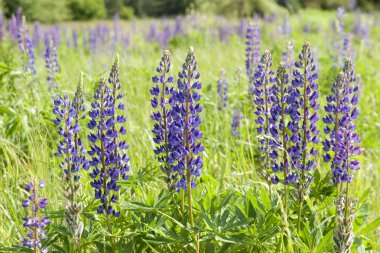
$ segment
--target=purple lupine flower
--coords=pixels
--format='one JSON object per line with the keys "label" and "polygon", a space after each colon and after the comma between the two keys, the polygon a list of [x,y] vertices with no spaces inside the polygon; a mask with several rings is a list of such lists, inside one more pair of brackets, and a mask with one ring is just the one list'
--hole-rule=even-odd
{"label": "purple lupine flower", "polygon": [[245,59],[246,67],[246,72],[248,77],[251,78],[255,72],[256,67],[260,61],[260,54],[261,32],[258,23],[249,23],[246,33],[246,50],[245,48],[246,54],[246,61]]}
{"label": "purple lupine flower", "polygon": [[150,116],[155,122],[153,132],[155,136],[153,139],[156,145],[154,152],[158,157],[158,160],[161,164],[161,169],[166,175],[165,181],[166,181],[169,190],[173,190],[176,182],[176,175],[171,166],[173,158],[173,153],[176,142],[173,143],[173,136],[169,129],[172,122],[172,111],[169,104],[169,99],[173,89],[174,88],[167,85],[174,83],[174,78],[170,74],[171,62],[169,50],[165,50],[159,64],[156,70],[158,74],[152,77],[152,80],[155,85],[150,91],[152,97],[151,104],[153,108],[158,109]]}
{"label": "purple lupine flower", "polygon": [[92,158],[90,164],[93,168],[93,172],[89,175],[94,179],[90,184],[95,190],[95,198],[100,200],[101,204],[96,211],[100,214],[104,212],[108,215],[112,214],[117,217],[121,214],[113,208],[113,204],[119,199],[115,193],[119,191],[121,186],[117,185],[117,179],[128,180],[127,172],[130,170],[128,157],[124,151],[130,146],[125,141],[120,138],[126,134],[126,128],[123,126],[126,121],[125,116],[120,112],[125,110],[125,105],[120,101],[123,95],[120,91],[121,87],[119,76],[119,57],[117,54],[108,81],[108,85],[106,77],[101,79],[94,96],[94,100],[91,105],[92,109],[89,113],[91,119],[87,126],[94,132],[87,136],[92,145],[89,154]]}
{"label": "purple lupine flower", "polygon": [[222,107],[227,107],[228,101],[228,83],[226,79],[225,72],[222,68],[220,77],[217,83],[218,101],[218,110],[222,110],[224,108]]}
{"label": "purple lupine flower", "polygon": [[[289,83],[289,77],[285,63],[280,63],[277,70],[276,79],[276,85],[273,85],[272,90],[272,95],[271,99],[272,105],[270,109],[270,116],[269,120],[270,124],[270,134],[272,138],[269,141],[271,148],[270,156],[272,160],[272,168],[273,172],[282,172],[284,176],[283,184],[287,185],[296,181],[296,176],[294,173],[289,171],[290,167],[290,163],[288,159],[288,143],[290,140],[288,126],[292,124],[286,120],[290,111],[289,104],[293,103],[292,99],[292,94],[293,90]],[[272,183],[278,183],[280,180],[277,175],[273,175],[271,178]],[[281,151],[283,151],[281,155]]]}
{"label": "purple lupine flower", "polygon": [[148,36],[146,38],[147,41],[150,42],[157,39],[158,36],[157,27],[155,24],[151,24],[150,26],[150,30]]}
{"label": "purple lupine flower", "polygon": [[271,163],[270,158],[270,142],[268,137],[270,134],[270,123],[269,119],[270,115],[270,110],[272,103],[271,99],[273,90],[271,85],[275,80],[274,76],[273,78],[274,73],[271,69],[272,65],[272,57],[270,52],[267,49],[263,54],[259,63],[256,69],[254,77],[254,85],[255,87],[253,91],[254,97],[254,103],[256,106],[255,110],[256,117],[255,121],[257,125],[257,131],[259,135],[259,141],[260,165],[260,169],[259,173],[268,183],[270,180],[269,172],[271,167],[270,164]]}
{"label": "purple lupine flower", "polygon": [[173,122],[169,128],[172,133],[171,140],[175,146],[173,153],[173,157],[177,161],[173,162],[172,168],[179,174],[181,179],[176,183],[175,187],[178,192],[181,189],[189,189],[196,186],[196,177],[200,177],[203,164],[203,160],[200,155],[203,151],[205,147],[201,144],[202,132],[198,129],[201,122],[199,114],[202,110],[200,103],[200,95],[197,90],[201,89],[202,85],[198,80],[200,75],[197,70],[198,66],[195,57],[194,49],[191,47],[188,52],[185,62],[182,67],[182,69],[178,74],[178,88],[173,90],[171,103],[173,107],[172,112]]}
{"label": "purple lupine flower", "polygon": [[348,57],[342,70],[338,75],[331,89],[331,93],[327,98],[327,106],[325,106],[326,116],[322,119],[326,125],[324,132],[329,135],[323,143],[325,154],[323,157],[326,162],[331,162],[332,176],[332,183],[335,184],[346,182],[350,183],[353,178],[353,172],[359,169],[359,161],[351,157],[360,155],[361,151],[357,145],[360,141],[359,135],[355,131],[356,127],[353,121],[357,119],[360,110],[357,108],[359,87],[357,84],[352,61]]}
{"label": "purple lupine flower", "polygon": [[302,50],[299,56],[299,60],[294,63],[296,68],[293,72],[292,91],[291,97],[288,102],[289,106],[289,113],[292,121],[287,125],[292,133],[291,140],[293,144],[289,151],[292,160],[293,166],[296,170],[297,180],[295,183],[298,190],[298,196],[301,201],[307,197],[310,184],[313,179],[312,174],[317,165],[314,157],[319,153],[315,146],[319,143],[318,131],[316,123],[319,119],[317,111],[320,107],[316,100],[319,97],[317,80],[318,76],[311,49],[311,42],[305,42]]}
{"label": "purple lupine flower", "polygon": [[241,120],[245,119],[244,118],[242,111],[239,109],[234,109],[233,112],[231,127],[231,132],[233,136],[240,136],[241,133],[240,132]]}
{"label": "purple lupine flower", "polygon": [[49,36],[45,42],[45,48],[46,46],[44,58],[45,56],[45,64],[47,71],[47,81],[49,81],[50,85],[50,89],[53,88],[58,88],[58,86],[56,82],[56,76],[59,72],[60,66],[58,62],[58,54],[57,54],[55,45],[51,36]]}
{"label": "purple lupine flower", "polygon": [[25,73],[30,73],[34,76],[36,74],[35,59],[33,44],[28,32],[25,17],[23,17],[21,22],[19,26],[18,25],[17,40],[19,49],[21,54],[21,58],[25,65],[25,70],[24,68]]}
{"label": "purple lupine flower", "polygon": [[27,228],[27,236],[23,240],[23,246],[34,249],[37,253],[38,249],[42,252],[47,252],[47,248],[42,246],[42,240],[47,239],[44,229],[51,221],[46,217],[39,217],[40,211],[46,207],[48,203],[48,200],[39,196],[39,189],[43,188],[45,185],[43,181],[42,181],[37,184],[34,182],[28,183],[25,188],[26,191],[30,193],[27,199],[23,200],[22,205],[25,208],[31,207],[32,215],[29,217],[23,219],[24,221],[23,226]]}
{"label": "purple lupine flower", "polygon": [[57,117],[54,122],[58,128],[58,134],[63,137],[58,146],[56,156],[61,157],[63,161],[61,162],[60,167],[64,173],[64,180],[67,185],[64,188],[65,196],[71,204],[74,201],[75,194],[79,188],[79,181],[80,177],[79,172],[82,168],[87,170],[89,166],[88,162],[85,157],[85,150],[82,142],[78,135],[81,128],[79,121],[79,117],[80,109],[78,112],[76,105],[72,102],[66,94],[64,96],[54,100],[54,106],[53,112]]}
{"label": "purple lupine flower", "polygon": [[174,28],[174,36],[183,36],[186,32],[184,26],[184,21],[183,17],[177,16],[175,21]]}
{"label": "purple lupine flower", "polygon": [[239,25],[237,29],[237,33],[240,38],[243,38],[245,34],[245,31],[246,23],[244,19],[241,19],[239,23]]}

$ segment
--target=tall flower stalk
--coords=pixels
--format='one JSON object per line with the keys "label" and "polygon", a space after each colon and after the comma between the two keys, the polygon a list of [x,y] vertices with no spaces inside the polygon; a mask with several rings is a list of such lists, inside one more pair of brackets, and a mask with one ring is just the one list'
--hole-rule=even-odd
{"label": "tall flower stalk", "polygon": [[261,31],[258,25],[258,23],[249,23],[246,33],[246,43],[245,41],[246,47],[245,51],[246,53],[246,61],[245,59],[246,67],[246,73],[249,79],[249,83],[248,87],[249,95],[253,94],[254,92],[254,83],[253,85],[254,80],[254,76],[256,69],[256,68],[260,61],[260,53],[261,35]]}
{"label": "tall flower stalk", "polygon": [[225,72],[225,70],[221,70],[220,78],[219,79],[217,83],[218,101],[218,110],[220,110],[220,111],[225,107],[227,107],[228,103],[228,83],[226,79]]}
{"label": "tall flower stalk", "polygon": [[47,80],[50,84],[50,88],[58,88],[56,81],[57,74],[59,73],[60,66],[58,62],[58,54],[57,54],[53,39],[50,35],[49,37],[45,43],[46,48],[44,58],[45,56],[45,64],[47,72]]}
{"label": "tall flower stalk", "polygon": [[[316,68],[311,50],[311,43],[305,42],[301,51],[295,64],[296,69],[293,73],[294,78],[292,81],[294,103],[290,109],[291,110],[293,122],[291,123],[291,127],[293,134],[291,138],[293,145],[291,150],[292,162],[296,170],[297,178],[295,183],[299,202],[300,202],[298,216],[298,229],[300,229],[301,214],[303,201],[308,197],[310,185],[313,179],[313,170],[316,168],[317,164],[314,158],[319,152],[315,147],[319,142],[318,131],[316,123],[319,119],[317,111],[320,107],[316,100],[319,97],[317,80],[318,76],[316,72]],[[299,129],[299,124],[302,127]]]}
{"label": "tall flower stalk", "polygon": [[25,208],[31,207],[32,214],[31,217],[23,218],[24,221],[23,226],[27,228],[27,236],[23,240],[23,246],[27,247],[33,250],[34,253],[43,253],[48,252],[48,249],[42,246],[42,240],[47,239],[44,229],[49,223],[50,225],[50,220],[45,216],[41,218],[40,215],[40,211],[46,207],[48,203],[47,199],[39,196],[39,190],[45,187],[44,181],[40,181],[38,184],[35,179],[34,181],[26,185],[25,190],[30,193],[27,199],[23,200],[22,205]]}
{"label": "tall flower stalk", "polygon": [[152,80],[155,85],[150,91],[150,92],[153,97],[151,100],[151,106],[157,110],[150,117],[156,122],[152,132],[156,135],[153,139],[156,145],[154,152],[158,157],[158,160],[161,164],[161,169],[166,175],[165,181],[169,190],[173,190],[176,182],[177,174],[173,171],[172,166],[174,159],[173,149],[175,145],[175,141],[170,130],[170,126],[172,123],[171,107],[169,103],[169,99],[173,89],[174,88],[167,85],[174,83],[174,78],[169,74],[171,66],[170,52],[166,49],[156,70],[158,75],[153,76]]}
{"label": "tall flower stalk", "polygon": [[[199,114],[202,110],[200,103],[200,96],[198,91],[203,86],[198,80],[200,76],[196,59],[194,49],[191,47],[188,52],[185,62],[182,66],[182,70],[178,74],[178,88],[173,90],[173,112],[172,110],[173,123],[170,130],[173,132],[177,139],[178,144],[174,153],[179,154],[178,161],[173,167],[178,173],[181,178],[176,185],[177,190],[187,190],[188,204],[188,210],[190,225],[194,226],[192,207],[192,198],[191,189],[196,186],[196,177],[200,177],[203,164],[203,160],[200,155],[205,150],[201,143],[202,134],[199,128],[201,121]],[[199,252],[199,238],[197,234],[197,252]]]}
{"label": "tall flower stalk", "polygon": [[79,247],[81,235],[83,230],[83,223],[79,221],[79,216],[82,209],[82,205],[77,200],[76,196],[80,186],[79,182],[81,169],[89,170],[89,163],[85,156],[86,152],[79,134],[81,128],[80,121],[85,118],[84,110],[85,111],[83,95],[83,78],[81,74],[76,94],[72,102],[67,95],[60,97],[54,101],[55,109],[54,107],[53,112],[57,117],[54,123],[59,127],[58,134],[63,137],[58,146],[56,156],[62,157],[63,161],[61,162],[60,167],[64,173],[63,181],[64,183],[63,190],[64,194],[63,194],[67,201],[65,215],[68,228],[73,238],[74,243]]}
{"label": "tall flower stalk", "polygon": [[272,57],[270,52],[267,49],[262,56],[260,62],[257,67],[254,77],[254,104],[256,105],[255,112],[256,117],[255,121],[257,125],[257,132],[259,135],[259,142],[260,164],[260,169],[259,174],[264,180],[270,184],[271,180],[269,171],[271,170],[271,161],[270,156],[271,150],[269,137],[270,133],[270,110],[272,103],[272,84],[275,80],[274,73],[271,69],[272,65]]}
{"label": "tall flower stalk", "polygon": [[[331,89],[331,93],[327,98],[327,106],[324,107],[327,114],[323,119],[326,126],[324,132],[329,135],[323,143],[325,153],[324,158],[325,162],[330,162],[332,171],[332,183],[336,185],[337,193],[338,198],[336,202],[338,227],[335,230],[334,240],[335,244],[334,248],[336,252],[348,252],[353,242],[353,230],[352,228],[355,217],[355,199],[349,197],[349,185],[353,179],[353,172],[359,170],[359,161],[355,158],[361,154],[361,150],[358,144],[361,141],[359,135],[355,132],[356,128],[354,121],[358,118],[359,112],[357,105],[359,98],[359,87],[357,83],[351,59],[347,58],[342,70],[338,75]],[[346,187],[343,189],[345,183]]]}
{"label": "tall flower stalk", "polygon": [[121,87],[119,76],[119,57],[117,55],[107,82],[107,78],[101,78],[94,97],[94,100],[91,105],[92,109],[89,113],[91,119],[87,126],[94,131],[87,137],[91,143],[91,150],[87,152],[93,157],[89,164],[94,168],[90,175],[93,179],[91,185],[95,190],[95,198],[100,200],[101,203],[97,210],[98,214],[106,213],[107,217],[111,214],[117,218],[121,212],[114,209],[114,205],[118,199],[117,192],[121,189],[117,182],[118,179],[128,180],[127,172],[129,171],[129,159],[124,151],[130,146],[120,138],[126,134],[126,128],[120,124],[126,121],[125,116],[117,112],[125,110],[125,105],[119,101],[123,95],[120,91]]}
{"label": "tall flower stalk", "polygon": [[[292,90],[289,83],[289,76],[287,72],[287,68],[285,63],[280,63],[277,70],[276,77],[276,83],[272,89],[272,106],[270,110],[270,132],[272,139],[269,141],[272,148],[270,155],[272,160],[272,168],[273,172],[283,172],[284,194],[284,209],[287,213],[287,205],[289,192],[288,187],[289,183],[295,182],[296,177],[294,173],[290,171],[291,165],[288,158],[288,150],[289,146],[288,143],[290,139],[288,126],[289,122],[288,118],[289,112],[289,104],[293,103],[293,99],[291,94]],[[272,176],[272,183],[276,183],[280,181],[277,175]]]}

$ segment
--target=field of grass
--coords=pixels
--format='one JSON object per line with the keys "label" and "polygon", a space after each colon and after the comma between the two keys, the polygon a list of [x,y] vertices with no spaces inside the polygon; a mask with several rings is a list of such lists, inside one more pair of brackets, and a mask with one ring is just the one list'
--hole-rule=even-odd
{"label": "field of grass", "polygon": [[[282,204],[283,184],[273,185],[271,197],[267,185],[257,174],[257,136],[252,103],[247,99],[248,81],[245,72],[245,40],[234,34],[224,42],[216,36],[216,24],[240,23],[239,21],[199,16],[198,21],[203,27],[170,40],[168,48],[171,54],[173,76],[180,70],[189,46],[194,47],[203,86],[200,92],[203,108],[201,130],[203,134],[202,143],[205,147],[202,174],[193,193],[194,228],[187,223],[187,212],[183,213],[177,208],[182,194],[168,192],[154,152],[150,101],[153,76],[163,50],[157,42],[146,42],[144,33],[149,32],[149,24],[161,20],[138,20],[134,23],[120,21],[121,30],[130,32],[130,43],[127,48],[120,43],[116,50],[120,56],[120,77],[124,96],[127,133],[125,139],[130,146],[127,153],[130,158],[130,179],[121,183],[118,205],[122,217],[112,219],[112,231],[107,227],[104,216],[96,214],[97,204],[90,182],[89,171],[81,171],[79,198],[84,208],[80,219],[86,224],[81,240],[81,252],[112,252],[111,240],[118,252],[195,252],[194,238],[200,235],[200,252],[333,252],[333,230],[335,223],[334,189],[330,182],[330,166],[319,156],[314,182],[305,208],[301,231],[296,232],[297,202],[291,200],[287,219],[283,217]],[[59,89],[49,89],[43,57],[43,46],[36,49],[37,74],[35,79],[23,73],[23,64],[16,44],[4,39],[0,45],[0,252],[33,252],[21,247],[25,232],[22,219],[28,212],[20,205],[27,195],[23,186],[34,177],[45,180],[46,186],[42,193],[49,201],[46,211],[52,222],[47,229],[48,239],[44,241],[50,252],[80,252],[72,246],[64,217],[65,204],[62,195],[62,173],[59,167],[60,159],[54,155],[59,137],[53,121],[53,99],[62,94],[74,95],[80,72],[84,73],[84,98],[88,110],[100,77],[108,75],[115,55],[108,45],[91,52],[82,48],[67,48],[63,41],[57,51],[61,68],[57,81]],[[380,25],[375,22],[376,14],[370,16],[372,23],[368,46],[357,35],[353,36],[355,70],[361,81],[360,114],[356,122],[363,152],[360,157],[361,169],[355,173],[350,193],[359,200],[354,228],[355,237],[351,252],[375,252],[380,249],[380,187],[380,114]],[[320,97],[317,102],[326,105],[325,99],[339,71],[334,65],[333,58],[336,54],[333,45],[337,37],[331,29],[331,23],[335,16],[335,12],[305,11],[290,17],[292,29],[291,37],[279,34],[276,26],[283,23],[282,17],[264,27],[262,22],[261,52],[271,50],[275,69],[281,60],[287,41],[294,40],[296,58],[305,41],[310,41],[318,64]],[[229,84],[228,105],[223,111],[218,110],[217,83],[221,69],[225,70]],[[236,137],[231,134],[232,109],[241,107],[244,115],[241,127],[241,136]],[[355,14],[348,14],[346,30],[353,29]],[[86,137],[90,131],[84,126],[81,131],[86,149],[90,146]],[[61,25],[61,30],[75,28],[75,23]],[[303,33],[304,24],[310,24],[311,33]],[[81,28],[92,27],[97,24],[80,23]],[[323,121],[317,122],[323,138]],[[239,67],[243,70],[236,81],[236,71]],[[323,147],[319,144],[320,154]]]}

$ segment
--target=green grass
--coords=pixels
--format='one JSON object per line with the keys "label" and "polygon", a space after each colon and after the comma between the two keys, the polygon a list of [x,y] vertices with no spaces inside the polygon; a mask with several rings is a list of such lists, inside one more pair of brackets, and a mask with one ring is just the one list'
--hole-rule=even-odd
{"label": "green grass", "polygon": [[[194,46],[203,85],[201,93],[204,110],[201,114],[205,163],[198,186],[193,190],[196,227],[206,235],[201,242],[202,252],[221,252],[224,248],[229,252],[275,252],[278,238],[285,238],[287,244],[292,245],[301,252],[310,252],[311,241],[319,243],[314,247],[315,252],[332,252],[332,229],[328,230],[326,224],[333,224],[334,209],[332,194],[312,192],[312,197],[308,203],[307,224],[312,232],[302,231],[302,240],[295,235],[291,238],[287,235],[276,196],[270,199],[265,190],[267,186],[257,176],[254,158],[257,154],[256,141],[257,137],[253,120],[252,106],[245,100],[248,81],[245,77],[244,50],[244,41],[234,35],[228,42],[221,42],[211,36],[203,36],[198,32],[192,32],[187,36],[172,40],[169,47],[173,63],[172,73],[178,73],[189,46]],[[44,62],[40,57],[37,61],[37,83],[22,75],[22,67],[17,47],[1,42],[0,91],[0,248],[19,245],[24,233],[21,217],[25,217],[26,213],[21,207],[21,201],[26,195],[23,186],[33,176],[46,180],[46,188],[43,194],[49,199],[48,212],[53,221],[49,230],[51,251],[65,252],[58,247],[66,247],[63,212],[64,206],[62,195],[59,161],[54,155],[58,137],[53,122],[52,99],[58,92],[73,95],[80,71],[84,71],[85,97],[88,108],[99,77],[108,74],[114,57],[106,47],[95,54],[67,49],[64,45],[57,51],[62,69],[59,82],[60,91],[50,91],[45,80]],[[164,191],[165,185],[153,152],[152,129],[150,98],[151,78],[162,54],[158,44],[145,42],[141,33],[132,34],[131,46],[127,49],[119,47],[121,80],[126,104],[128,154],[131,160],[131,180],[122,183],[121,204],[122,216],[114,226],[114,235],[119,241],[120,252],[192,252],[191,229],[186,226],[181,229],[181,216],[171,207],[173,198]],[[356,197],[369,194],[359,202],[359,215],[355,230],[358,235],[351,252],[360,252],[361,242],[370,250],[379,242],[380,230],[369,229],[366,225],[380,217],[380,159],[380,116],[380,61],[379,26],[373,26],[371,32],[371,46],[364,47],[357,37],[354,41],[356,56],[355,69],[362,79],[362,95],[359,103],[360,111],[357,128],[362,140],[361,170],[357,172],[350,192]],[[332,47],[333,39],[330,23],[334,16],[333,12],[306,11],[291,17],[296,57],[305,40],[310,40],[320,62],[320,73],[319,84],[322,95],[318,102],[325,104],[325,98],[339,69],[332,68]],[[84,212],[85,230],[82,243],[88,243],[87,252],[96,252],[95,245],[100,245],[108,231],[103,225],[103,218],[96,215],[88,173],[83,171],[81,197],[86,208]],[[263,32],[262,49],[271,50],[275,67],[280,62],[287,40],[280,37],[271,38],[277,29],[272,25]],[[221,113],[217,108],[216,83],[222,68],[226,71],[229,84],[229,106]],[[234,138],[230,132],[232,109],[241,104],[246,117],[242,123],[242,137]],[[318,171],[322,178],[330,173],[329,166],[320,159]],[[308,23],[316,31],[321,27],[322,33],[302,34],[302,25]],[[239,66],[243,69],[242,80],[238,83],[234,81],[235,71]],[[138,20],[137,29],[147,29],[148,20]],[[321,180],[313,185],[326,189],[331,185]],[[130,29],[131,23],[122,23],[123,28]],[[296,214],[288,216],[290,220],[296,220]],[[283,191],[279,184],[273,190]],[[205,23],[212,24],[212,19],[208,18]],[[88,134],[88,130],[84,128],[83,137]],[[292,211],[297,203],[291,203]],[[290,231],[296,231],[290,223]],[[322,120],[318,126],[323,129]],[[292,252],[284,249],[280,252]]]}

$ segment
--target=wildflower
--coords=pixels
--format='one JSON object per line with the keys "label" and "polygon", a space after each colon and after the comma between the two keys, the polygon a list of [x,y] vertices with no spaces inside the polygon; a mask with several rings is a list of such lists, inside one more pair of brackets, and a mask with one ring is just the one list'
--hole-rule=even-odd
{"label": "wildflower", "polygon": [[32,216],[27,218],[23,218],[24,221],[23,226],[27,228],[27,236],[23,240],[23,246],[33,249],[37,252],[37,249],[39,249],[43,252],[47,252],[46,248],[42,246],[42,240],[47,239],[44,229],[49,223],[50,225],[50,220],[46,216],[41,218],[39,217],[40,211],[44,209],[48,205],[48,200],[39,196],[38,194],[38,190],[44,188],[45,183],[42,181],[37,184],[34,182],[28,183],[25,188],[26,191],[30,193],[29,197],[22,202],[22,206],[25,208],[31,207]]}
{"label": "wildflower", "polygon": [[223,69],[221,72],[220,78],[217,83],[218,101],[218,109],[221,110],[222,110],[223,107],[227,107],[228,101],[228,83],[226,79],[225,72]]}
{"label": "wildflower", "polygon": [[[289,112],[292,122],[287,125],[292,133],[290,139],[293,144],[289,151],[292,161],[293,166],[297,171],[297,181],[295,182],[298,190],[298,196],[301,201],[307,197],[310,184],[313,179],[312,174],[317,165],[313,157],[317,155],[318,151],[314,146],[319,143],[318,131],[316,123],[319,119],[317,111],[320,107],[316,100],[319,96],[318,89],[316,68],[311,50],[311,44],[306,41],[298,58],[300,59],[294,63],[297,69],[293,71],[292,90],[291,97],[288,101],[289,107]],[[299,129],[299,124],[302,127]]]}
{"label": "wildflower", "polygon": [[270,164],[270,142],[268,137],[270,134],[270,123],[269,119],[270,115],[270,110],[272,102],[271,100],[272,96],[272,89],[271,85],[275,80],[274,76],[273,78],[274,73],[271,69],[272,65],[272,57],[270,52],[267,49],[262,56],[260,62],[257,67],[254,77],[254,83],[255,89],[253,90],[254,98],[254,104],[256,105],[255,112],[256,116],[257,132],[259,135],[259,139],[260,165],[261,170],[259,172],[262,177],[268,182],[270,181],[269,171],[271,167]]}
{"label": "wildflower", "polygon": [[324,108],[327,114],[323,119],[323,120],[326,125],[324,132],[330,136],[323,142],[325,154],[323,157],[326,163],[331,161],[332,177],[332,183],[335,184],[346,182],[350,183],[353,178],[352,172],[359,169],[359,162],[357,159],[353,159],[353,156],[360,155],[361,151],[357,145],[360,141],[359,135],[355,131],[356,127],[354,121],[358,117],[359,109],[357,108],[359,87],[356,82],[356,77],[353,70],[353,64],[351,59],[346,59],[345,64],[342,70],[337,76],[337,78],[331,89],[331,93],[327,98],[327,106]]}
{"label": "wildflower", "polygon": [[173,122],[170,126],[170,130],[173,134],[170,141],[177,144],[173,153],[173,157],[177,162],[173,165],[173,169],[178,173],[181,178],[177,183],[175,187],[177,190],[182,189],[192,188],[196,186],[195,178],[201,176],[201,169],[203,166],[203,161],[200,155],[204,148],[201,143],[202,133],[198,128],[202,121],[198,114],[202,111],[202,107],[199,102],[200,100],[200,95],[197,90],[201,89],[202,85],[198,80],[201,75],[197,71],[198,66],[195,57],[194,49],[191,47],[188,52],[185,62],[182,67],[182,69],[178,74],[178,88],[173,90],[172,100],[171,102],[173,106],[172,112]]}
{"label": "wildflower", "polygon": [[231,128],[231,132],[233,136],[240,136],[240,132],[239,129],[241,125],[241,120],[245,118],[244,117],[240,109],[234,109],[233,112]]}
{"label": "wildflower", "polygon": [[59,68],[60,68],[58,61],[58,55],[56,52],[56,50],[52,37],[49,37],[45,44],[46,48],[44,58],[45,56],[45,65],[48,73],[47,80],[50,84],[50,88],[58,88],[57,84],[56,83],[56,76],[59,72]]}
{"label": "wildflower", "polygon": [[246,50],[245,48],[246,54],[246,70],[247,76],[251,78],[255,72],[255,67],[259,64],[260,60],[260,55],[261,31],[257,23],[249,23],[246,33]]}
{"label": "wildflower", "polygon": [[167,85],[174,83],[174,78],[169,74],[171,66],[170,53],[168,50],[164,50],[159,66],[156,70],[158,75],[153,76],[152,80],[155,85],[150,91],[153,97],[151,101],[152,107],[158,109],[150,117],[156,122],[153,129],[155,136],[153,139],[156,145],[154,152],[158,157],[158,160],[161,164],[161,169],[166,175],[166,181],[169,191],[173,189],[176,178],[176,174],[172,171],[171,164],[171,154],[173,150],[173,144],[170,131],[169,130],[171,123],[172,125],[171,107],[169,104],[169,96],[171,95],[173,88]]}
{"label": "wildflower", "polygon": [[100,199],[101,203],[97,210],[100,215],[104,212],[108,215],[112,214],[117,217],[121,214],[119,211],[114,210],[113,204],[119,199],[115,193],[121,189],[117,182],[120,178],[124,180],[128,179],[127,173],[130,169],[128,156],[123,152],[130,146],[124,141],[119,138],[126,134],[126,129],[122,124],[126,122],[125,116],[118,112],[125,110],[125,105],[121,102],[119,102],[123,95],[120,91],[121,87],[119,76],[119,57],[117,55],[107,82],[107,78],[101,78],[94,97],[94,100],[91,105],[92,109],[89,113],[91,119],[87,126],[94,132],[87,136],[92,145],[89,154],[92,158],[90,165],[94,168],[90,175],[93,180],[90,185],[95,189],[95,198]]}

